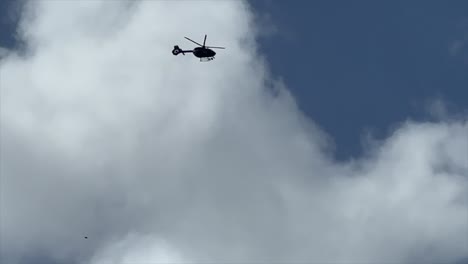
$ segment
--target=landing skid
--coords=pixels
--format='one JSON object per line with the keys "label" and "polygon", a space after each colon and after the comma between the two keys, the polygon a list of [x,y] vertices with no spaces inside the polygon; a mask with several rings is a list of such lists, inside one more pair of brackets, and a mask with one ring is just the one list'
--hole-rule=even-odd
{"label": "landing skid", "polygon": [[200,58],[200,62],[206,62],[214,60],[215,57],[203,57],[205,58]]}

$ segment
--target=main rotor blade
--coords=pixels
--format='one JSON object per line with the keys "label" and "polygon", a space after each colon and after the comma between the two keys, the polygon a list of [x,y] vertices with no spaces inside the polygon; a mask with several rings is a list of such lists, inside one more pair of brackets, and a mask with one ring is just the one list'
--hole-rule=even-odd
{"label": "main rotor blade", "polygon": [[208,46],[205,48],[210,48],[221,49],[225,49],[225,47],[218,47]]}
{"label": "main rotor blade", "polygon": [[203,45],[204,46],[205,46],[207,35],[205,34]]}
{"label": "main rotor blade", "polygon": [[191,38],[183,37],[190,41],[200,46],[203,46],[197,42],[190,39]]}

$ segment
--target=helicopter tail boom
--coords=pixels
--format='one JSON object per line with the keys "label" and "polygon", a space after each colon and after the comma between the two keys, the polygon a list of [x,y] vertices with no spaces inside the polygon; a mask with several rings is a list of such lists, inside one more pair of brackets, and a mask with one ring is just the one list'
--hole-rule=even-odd
{"label": "helicopter tail boom", "polygon": [[174,55],[179,55],[177,54],[182,53],[184,56],[185,54],[186,53],[194,52],[191,50],[183,50],[178,46],[176,45],[172,51],[173,56]]}

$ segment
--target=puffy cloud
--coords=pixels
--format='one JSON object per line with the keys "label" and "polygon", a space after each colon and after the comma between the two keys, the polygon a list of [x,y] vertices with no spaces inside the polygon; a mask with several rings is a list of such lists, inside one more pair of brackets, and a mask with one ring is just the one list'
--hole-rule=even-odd
{"label": "puffy cloud", "polygon": [[98,254],[93,257],[90,263],[148,263],[149,260],[152,263],[183,263],[187,262],[178,253],[163,241],[161,241],[156,237],[142,235],[130,234],[127,237],[114,244],[111,245],[106,248],[101,249]]}
{"label": "puffy cloud", "polygon": [[0,59],[4,57],[8,54],[8,49],[1,47],[0,48]]}
{"label": "puffy cloud", "polygon": [[[37,262],[38,258],[65,263],[185,262],[189,263],[316,262],[340,263],[359,262],[451,262],[467,257],[468,239],[467,185],[468,167],[468,123],[463,119],[428,123],[404,122],[387,138],[370,146],[367,154],[344,163],[331,159],[332,139],[299,111],[286,88],[270,76],[257,51],[253,15],[247,4],[239,1],[155,1],[130,2],[94,1],[32,1],[23,15],[20,33],[29,51],[20,55],[11,51],[0,61],[0,125],[0,205],[1,257],[9,263]],[[192,55],[174,57],[170,52],[173,45],[192,47],[181,38],[187,34],[197,40],[207,33],[209,44],[227,46],[212,63],[200,63]]]}

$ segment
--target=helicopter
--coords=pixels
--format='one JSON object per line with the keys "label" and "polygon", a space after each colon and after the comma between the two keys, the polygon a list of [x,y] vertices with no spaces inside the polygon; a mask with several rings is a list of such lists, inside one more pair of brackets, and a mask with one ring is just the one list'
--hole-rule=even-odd
{"label": "helicopter", "polygon": [[225,49],[225,47],[223,47],[205,46],[207,35],[205,34],[203,45],[187,37],[183,37],[186,39],[200,46],[201,47],[196,47],[192,50],[183,50],[177,45],[175,45],[173,50],[172,51],[172,55],[177,55],[181,53],[185,56],[185,53],[193,53],[195,57],[200,58],[200,62],[205,61],[209,61],[213,60],[216,54],[212,49]]}

